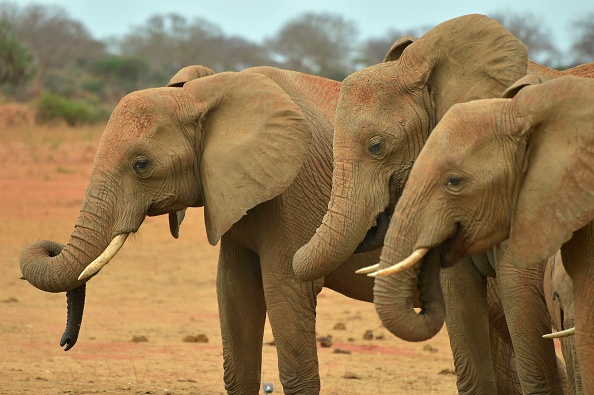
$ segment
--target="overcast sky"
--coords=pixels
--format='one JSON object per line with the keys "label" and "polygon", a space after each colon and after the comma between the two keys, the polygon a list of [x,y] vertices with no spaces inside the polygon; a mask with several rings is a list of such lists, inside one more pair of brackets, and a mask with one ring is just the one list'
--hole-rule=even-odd
{"label": "overcast sky", "polygon": [[491,1],[469,0],[418,0],[405,2],[394,0],[240,0],[199,1],[193,0],[18,0],[18,4],[36,3],[60,5],[66,9],[71,17],[84,23],[94,37],[100,39],[128,32],[131,27],[142,24],[152,15],[174,12],[190,17],[199,16],[217,25],[228,35],[238,35],[255,42],[274,35],[292,17],[307,11],[337,13],[355,22],[360,32],[360,38],[381,37],[391,28],[399,30],[423,26],[434,26],[446,20],[469,13],[489,14],[495,12],[532,13],[540,18],[550,29],[552,38],[559,49],[566,50],[571,42],[571,22],[577,18],[594,11],[594,0],[505,0]]}

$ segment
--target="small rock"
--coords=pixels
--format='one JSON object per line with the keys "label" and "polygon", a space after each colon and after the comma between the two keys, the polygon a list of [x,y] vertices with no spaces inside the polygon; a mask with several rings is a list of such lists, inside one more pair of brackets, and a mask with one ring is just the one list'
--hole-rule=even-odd
{"label": "small rock", "polygon": [[427,351],[431,353],[439,352],[438,351],[438,350],[430,345],[426,345],[423,347],[423,351]]}
{"label": "small rock", "polygon": [[354,338],[352,337],[350,337],[346,340],[349,342],[353,342],[354,340]]}
{"label": "small rock", "polygon": [[133,336],[132,340],[130,341],[135,342],[148,342],[148,338],[147,337],[143,335],[138,335],[140,336]]}
{"label": "small rock", "polygon": [[14,297],[10,297],[2,301],[2,303],[18,303],[18,299]]}
{"label": "small rock", "polygon": [[183,338],[183,342],[198,343],[208,343],[209,340],[206,334],[199,334],[195,336],[192,335],[188,335]]}
{"label": "small rock", "polygon": [[363,336],[363,339],[368,340],[372,340],[373,338],[373,331],[371,330],[366,330]]}
{"label": "small rock", "polygon": [[263,382],[262,385],[262,390],[264,393],[265,394],[269,394],[273,392],[274,391],[274,387],[273,383],[267,382]]}
{"label": "small rock", "polygon": [[374,339],[379,340],[384,340],[385,338],[384,334],[380,334],[374,337],[376,338]]}
{"label": "small rock", "polygon": [[327,348],[332,346],[332,341],[331,337],[320,337],[316,339],[320,344],[321,347]]}
{"label": "small rock", "polygon": [[271,346],[276,346],[275,341],[276,340],[272,340],[272,341],[265,343],[266,345]]}
{"label": "small rock", "polygon": [[437,374],[444,375],[454,375],[456,374],[454,370],[445,368],[447,369],[443,369]]}
{"label": "small rock", "polygon": [[334,349],[333,353],[340,354],[351,354],[351,351],[350,350],[346,350],[340,349],[336,348],[338,349]]}
{"label": "small rock", "polygon": [[358,375],[353,372],[349,371],[346,371],[343,376],[343,378],[348,379],[355,379],[360,380],[362,379],[361,376]]}
{"label": "small rock", "polygon": [[340,322],[339,322],[335,324],[333,328],[335,330],[346,330],[346,325],[344,323]]}

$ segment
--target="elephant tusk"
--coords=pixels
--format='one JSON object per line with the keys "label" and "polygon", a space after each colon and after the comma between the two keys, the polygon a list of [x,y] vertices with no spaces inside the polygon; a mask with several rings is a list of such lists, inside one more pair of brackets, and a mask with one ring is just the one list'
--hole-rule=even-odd
{"label": "elephant tusk", "polygon": [[368,274],[369,277],[381,277],[386,276],[403,271],[415,265],[426,255],[430,248],[420,248],[415,250],[411,255],[402,261],[394,265],[384,269],[373,272]]}
{"label": "elephant tusk", "polygon": [[574,327],[561,331],[555,332],[548,334],[543,335],[542,337],[548,339],[567,337],[575,334],[575,327]]}
{"label": "elephant tusk", "polygon": [[120,234],[113,238],[108,246],[103,253],[87,266],[79,276],[78,279],[80,281],[87,279],[94,275],[104,267],[117,253],[121,248],[128,237],[128,233],[123,233],[125,234]]}
{"label": "elephant tusk", "polygon": [[373,265],[361,268],[355,271],[356,274],[366,274],[371,273],[375,271],[379,268],[379,263]]}

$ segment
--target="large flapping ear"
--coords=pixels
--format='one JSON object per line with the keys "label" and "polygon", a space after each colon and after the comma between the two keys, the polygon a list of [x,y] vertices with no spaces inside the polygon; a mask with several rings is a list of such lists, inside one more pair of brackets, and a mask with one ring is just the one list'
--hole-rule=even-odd
{"label": "large flapping ear", "polygon": [[290,186],[302,166],[311,143],[312,134],[311,127],[301,110],[284,90],[263,74],[243,72],[229,73],[218,74],[186,83],[183,89],[196,99],[202,133],[198,132],[198,146],[202,151],[200,171],[205,210],[205,222],[209,242],[214,246],[227,230],[244,216],[249,209],[278,195]]}
{"label": "large flapping ear", "polygon": [[512,261],[519,266],[524,267],[551,256],[578,230],[594,219],[594,153],[592,149],[594,142],[594,80],[577,77],[561,77],[536,86],[525,87],[512,101],[519,115],[527,120],[523,132],[527,139],[526,166],[512,219],[509,246]]}
{"label": "large flapping ear", "polygon": [[453,104],[478,99],[500,97],[505,89],[527,73],[527,48],[516,38],[495,20],[482,15],[473,14],[460,17],[447,21],[433,28],[404,50],[401,59],[421,82],[426,83],[434,96],[436,121],[438,121]]}
{"label": "large flapping ear", "polygon": [[418,39],[412,36],[403,36],[394,42],[391,47],[388,51],[384,58],[382,62],[388,62],[398,60],[401,56],[406,47],[407,47]]}
{"label": "large flapping ear", "polygon": [[515,97],[520,90],[527,86],[533,85],[537,85],[547,81],[547,80],[551,79],[545,76],[537,74],[528,74],[521,78],[505,90],[502,95],[502,98],[511,98]]}
{"label": "large flapping ear", "polygon": [[196,79],[212,75],[214,74],[214,71],[207,67],[200,65],[191,65],[183,68],[176,73],[170,80],[166,86],[169,87],[179,87],[183,86],[187,82]]}
{"label": "large flapping ear", "polygon": [[[202,65],[191,65],[183,68],[176,73],[170,80],[166,86],[169,87],[182,87],[187,82],[196,79],[208,76],[213,75],[214,71]],[[185,216],[186,209],[184,209],[173,213],[169,213],[169,217],[170,233],[175,239],[179,238],[179,230],[182,222]]]}

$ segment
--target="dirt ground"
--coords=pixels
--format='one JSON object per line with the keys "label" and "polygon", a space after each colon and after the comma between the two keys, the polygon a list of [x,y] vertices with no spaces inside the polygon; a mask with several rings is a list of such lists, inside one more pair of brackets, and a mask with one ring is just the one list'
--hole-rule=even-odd
{"label": "dirt ground", "polygon": [[[215,291],[215,277],[218,248],[209,245],[206,238],[201,208],[189,210],[177,241],[170,236],[166,217],[147,218],[139,233],[131,238],[107,267],[88,284],[86,308],[80,337],[75,347],[66,353],[58,346],[66,321],[66,295],[41,292],[20,279],[19,256],[26,245],[42,238],[67,243],[81,205],[102,127],[74,129],[63,127],[47,128],[24,126],[0,129],[0,239],[4,247],[0,251],[0,394],[223,394],[222,350]],[[407,343],[394,337],[382,327],[372,305],[350,299],[325,289],[319,296],[317,332],[321,336],[332,336],[332,347],[318,347],[323,394],[451,394],[456,392],[452,357],[445,329],[435,338],[423,343]],[[268,326],[264,336],[262,380],[275,384],[275,393],[282,393],[278,377],[276,352]],[[208,342],[186,342],[184,337],[206,335]],[[367,330],[373,332],[373,340],[363,338]]]}

